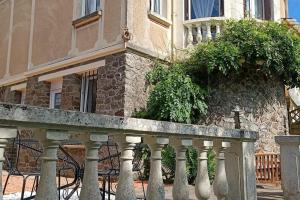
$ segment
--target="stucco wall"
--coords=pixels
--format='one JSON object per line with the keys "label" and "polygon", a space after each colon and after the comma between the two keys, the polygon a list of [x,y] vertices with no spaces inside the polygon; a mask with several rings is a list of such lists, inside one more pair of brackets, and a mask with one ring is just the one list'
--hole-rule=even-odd
{"label": "stucco wall", "polygon": [[241,115],[241,129],[254,130],[259,132],[259,139],[256,145],[256,149],[268,152],[279,152],[279,148],[275,143],[274,136],[287,134],[288,130],[287,122],[288,118],[287,111],[287,106],[285,98],[283,83],[276,78],[272,78],[268,79],[254,72],[249,72],[248,77],[237,79],[219,79],[219,83],[213,86],[212,85],[211,96],[208,100],[208,104],[209,108],[207,117],[205,120],[201,120],[200,123],[204,123],[208,125],[217,125],[229,128],[235,128],[234,124],[232,111],[238,106],[243,113]]}
{"label": "stucco wall", "polygon": [[2,78],[5,74],[6,70],[7,58],[8,45],[9,37],[10,17],[10,13],[11,5],[10,1],[5,1],[1,3],[0,4],[0,16],[1,22],[0,41],[0,78]]}
{"label": "stucco wall", "polygon": [[28,53],[30,33],[31,11],[31,6],[32,1],[24,0],[17,0],[19,1],[15,1],[14,7],[13,18],[13,28],[11,48],[10,64],[10,68],[9,69],[10,75],[13,75],[27,71],[28,65]]}
{"label": "stucco wall", "polygon": [[72,35],[73,4],[73,0],[37,0],[36,3],[34,23],[33,39],[32,60],[32,65],[37,65],[49,62],[67,56],[69,51],[71,47]]}
{"label": "stucco wall", "polygon": [[[140,48],[146,49],[153,52],[155,54],[170,54],[171,38],[171,27],[166,27],[149,18],[147,13],[149,12],[150,8],[150,0],[144,0],[134,1],[130,0],[132,1],[128,1],[128,10],[127,14],[128,26],[129,30],[132,34],[132,37],[130,41],[131,44]],[[169,9],[167,12],[167,19],[170,20],[171,18],[171,1],[168,0]]]}

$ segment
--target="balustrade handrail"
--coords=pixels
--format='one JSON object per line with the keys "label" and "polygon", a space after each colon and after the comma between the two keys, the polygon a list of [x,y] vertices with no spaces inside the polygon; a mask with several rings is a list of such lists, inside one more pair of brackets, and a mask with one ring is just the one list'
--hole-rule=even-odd
{"label": "balustrade handrail", "polygon": [[207,17],[203,18],[199,18],[188,20],[186,20],[182,23],[187,26],[188,25],[196,25],[200,23],[209,22],[222,22],[228,19],[229,18],[223,17]]}
{"label": "balustrade handrail", "polygon": [[[74,138],[85,146],[85,162],[80,194],[80,199],[101,199],[98,174],[99,148],[110,140],[117,143],[120,154],[120,168],[117,173],[118,179],[115,200],[131,200],[136,199],[133,177],[133,173],[140,163],[137,161],[137,166],[133,166],[135,147],[143,141],[149,148],[151,152],[150,165],[150,174],[147,188],[146,199],[154,199],[161,200],[165,199],[164,186],[162,174],[162,159],[161,155],[163,147],[169,144],[175,149],[176,155],[175,175],[173,189],[173,199],[188,199],[188,187],[186,169],[186,150],[192,146],[198,150],[198,160],[197,177],[195,183],[195,193],[198,199],[210,199],[211,184],[208,175],[207,154],[210,148],[214,148],[216,153],[216,172],[213,183],[213,190],[218,199],[256,199],[255,174],[255,147],[254,143],[258,138],[258,133],[253,131],[237,129],[230,129],[214,126],[206,126],[158,121],[78,112],[19,105],[0,103],[0,154],[7,144],[8,139],[16,137],[18,128],[23,128],[33,130],[33,137],[39,141],[43,148],[43,154],[41,158],[41,174],[35,200],[50,199],[55,199],[57,195],[56,179],[57,151],[64,142]],[[0,173],[2,173],[2,163],[0,155]],[[240,172],[236,175],[236,169]],[[0,200],[3,198],[0,193]],[[102,195],[105,195],[104,189]]]}

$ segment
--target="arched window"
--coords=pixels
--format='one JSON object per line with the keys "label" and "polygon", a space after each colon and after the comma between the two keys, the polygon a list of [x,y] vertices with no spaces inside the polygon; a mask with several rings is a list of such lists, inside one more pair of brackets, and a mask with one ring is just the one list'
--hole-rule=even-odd
{"label": "arched window", "polygon": [[217,17],[224,16],[224,0],[185,0],[185,19],[193,19],[211,17]]}

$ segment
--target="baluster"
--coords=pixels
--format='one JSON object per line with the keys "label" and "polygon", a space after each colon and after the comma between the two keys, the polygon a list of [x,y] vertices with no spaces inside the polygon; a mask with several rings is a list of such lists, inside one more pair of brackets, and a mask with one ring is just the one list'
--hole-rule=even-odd
{"label": "baluster", "polygon": [[188,147],[192,145],[192,141],[191,139],[187,139],[171,138],[170,144],[174,147],[176,154],[176,165],[175,176],[172,193],[173,197],[174,200],[189,200],[188,184],[186,170],[186,151]]}
{"label": "baluster", "polygon": [[193,145],[198,149],[198,164],[197,175],[195,185],[195,193],[197,198],[202,200],[206,200],[210,198],[211,191],[210,182],[208,174],[208,164],[207,160],[208,160],[207,154],[209,149],[213,146],[213,142],[211,141],[205,141],[198,139],[193,141]]}
{"label": "baluster", "polygon": [[3,198],[2,181],[2,174],[4,158],[4,151],[6,146],[8,142],[8,139],[15,138],[17,135],[17,129],[14,128],[2,127],[0,129],[0,200],[4,199]]}
{"label": "baluster", "polygon": [[201,26],[201,22],[197,28],[197,40],[198,44],[201,43],[203,38],[202,37]]}
{"label": "baluster", "polygon": [[121,154],[120,161],[120,172],[119,177],[116,194],[116,200],[131,200],[136,199],[136,196],[134,188],[133,173],[132,171],[133,167],[132,163],[133,159],[133,150],[136,144],[141,142],[141,137],[137,137],[124,135],[117,135],[113,137],[114,141],[118,144]]}
{"label": "baluster", "polygon": [[163,181],[162,174],[161,162],[162,158],[161,155],[161,151],[164,146],[164,145],[168,144],[169,140],[168,138],[159,137],[147,136],[145,138],[145,142],[149,147],[151,151],[151,152],[150,173],[146,197],[147,200],[164,200],[165,198],[165,194]]}
{"label": "baluster", "polygon": [[219,23],[216,23],[216,37],[219,37],[221,32],[221,28]]}
{"label": "baluster", "polygon": [[192,25],[189,25],[187,26],[188,30],[187,45],[188,49],[189,48],[193,46],[193,29]]}
{"label": "baluster", "polygon": [[217,197],[218,200],[224,200],[227,198],[228,194],[228,184],[225,167],[225,150],[230,147],[230,142],[225,142],[217,141],[216,144],[216,148],[215,146],[217,157],[216,156],[217,161],[216,168],[216,172],[214,181],[213,186],[214,193]]}
{"label": "baluster", "polygon": [[60,141],[69,139],[69,135],[68,133],[63,131],[47,130],[46,132],[42,131],[38,133],[36,131],[35,133],[35,137],[37,137],[42,144],[43,148],[43,153],[41,159],[41,175],[39,183],[39,186],[37,191],[36,200],[50,200],[57,199],[56,171],[57,151]]}
{"label": "baluster", "polygon": [[211,27],[211,23],[207,22],[206,24],[207,34],[207,40],[211,40],[212,38]]}
{"label": "baluster", "polygon": [[83,182],[81,191],[80,196],[80,200],[97,200],[101,199],[101,196],[99,188],[98,175],[98,166],[99,154],[99,150],[101,143],[105,142],[109,139],[107,135],[102,135],[94,133],[90,133],[92,134],[88,134],[82,135],[80,136],[82,140],[80,141],[84,141],[86,151],[85,160],[85,166]]}

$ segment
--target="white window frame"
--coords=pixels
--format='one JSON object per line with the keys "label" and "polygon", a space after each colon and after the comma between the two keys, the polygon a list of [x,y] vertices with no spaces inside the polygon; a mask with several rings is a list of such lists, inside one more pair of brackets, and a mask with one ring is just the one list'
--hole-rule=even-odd
{"label": "white window frame", "polygon": [[61,79],[57,80],[55,80],[51,82],[50,97],[50,101],[49,108],[54,109],[55,105],[55,95],[59,93],[62,93],[62,86],[63,80]]}
{"label": "white window frame", "polygon": [[[101,0],[92,0],[94,1],[93,4],[94,4],[93,7],[94,10],[89,13],[86,13],[87,9],[86,10],[86,5],[88,0],[80,0],[81,10],[80,17],[83,17],[99,10],[101,5]],[[100,3],[97,3],[98,2]]]}
{"label": "white window frame", "polygon": [[[88,105],[89,101],[88,100],[89,88],[90,80],[97,78],[97,73],[92,72],[90,75],[88,75],[82,74],[81,88],[80,105],[80,112],[88,112]],[[93,92],[92,90],[91,92]]]}
{"label": "white window frame", "polygon": [[[153,13],[155,13],[165,18],[167,18],[168,14],[168,0],[159,0],[160,5],[159,6],[159,12],[155,11],[154,6],[154,2],[158,0],[151,0],[151,4],[150,11]],[[164,17],[164,13],[165,11],[165,15]],[[165,5],[167,6],[164,6]]]}

